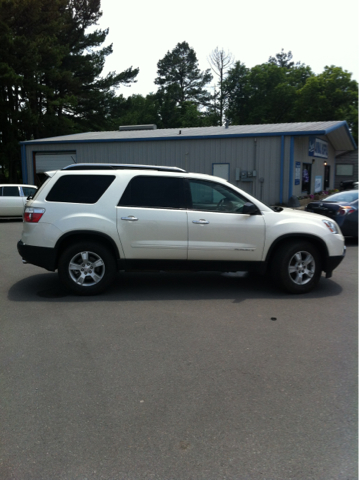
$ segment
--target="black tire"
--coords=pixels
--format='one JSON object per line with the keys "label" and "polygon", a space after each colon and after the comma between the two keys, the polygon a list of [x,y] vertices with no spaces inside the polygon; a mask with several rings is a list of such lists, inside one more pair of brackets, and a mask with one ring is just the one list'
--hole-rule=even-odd
{"label": "black tire", "polygon": [[280,246],[275,253],[271,263],[271,272],[273,277],[277,282],[281,288],[290,293],[299,294],[306,293],[312,290],[317,284],[321,276],[322,266],[321,258],[315,246],[306,241],[295,241]]}
{"label": "black tire", "polygon": [[69,289],[78,295],[86,296],[99,294],[105,290],[111,283],[116,273],[116,262],[114,256],[103,246],[94,242],[81,242],[69,247],[61,254],[58,265],[58,272],[61,282]]}

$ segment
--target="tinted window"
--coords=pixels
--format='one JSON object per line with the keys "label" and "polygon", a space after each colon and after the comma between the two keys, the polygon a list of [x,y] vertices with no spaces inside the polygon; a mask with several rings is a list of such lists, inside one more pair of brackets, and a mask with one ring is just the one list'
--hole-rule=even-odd
{"label": "tinted window", "polygon": [[23,192],[25,197],[27,197],[31,195],[34,195],[36,192],[38,190],[32,187],[22,187]]}
{"label": "tinted window", "polygon": [[189,180],[192,203],[192,209],[196,210],[225,212],[234,213],[240,213],[243,206],[248,200],[233,190],[219,183],[196,180]]}
{"label": "tinted window", "polygon": [[59,178],[47,196],[45,200],[52,202],[80,203],[87,204],[93,204],[97,202],[111,184],[115,178],[115,176],[107,175],[66,175]]}
{"label": "tinted window", "polygon": [[20,196],[18,187],[16,186],[6,186],[4,187],[3,188],[3,196],[16,197]]}
{"label": "tinted window", "polygon": [[184,205],[183,197],[183,180],[180,178],[160,177],[148,176],[137,176],[132,179],[126,189],[119,203],[119,206],[127,206],[157,208],[180,208]]}

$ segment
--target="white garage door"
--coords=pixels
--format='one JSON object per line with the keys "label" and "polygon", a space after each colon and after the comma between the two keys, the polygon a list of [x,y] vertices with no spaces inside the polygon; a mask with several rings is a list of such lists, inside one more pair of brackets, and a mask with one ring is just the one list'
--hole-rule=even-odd
{"label": "white garage door", "polygon": [[65,153],[36,153],[35,157],[36,173],[42,173],[53,170],[58,170],[63,168],[71,164],[76,163],[76,152],[67,152]]}

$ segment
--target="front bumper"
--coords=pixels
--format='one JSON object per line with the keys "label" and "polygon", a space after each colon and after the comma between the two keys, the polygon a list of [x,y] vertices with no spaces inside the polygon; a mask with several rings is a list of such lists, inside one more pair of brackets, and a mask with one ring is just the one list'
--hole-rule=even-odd
{"label": "front bumper", "polygon": [[337,268],[344,258],[346,253],[346,246],[344,246],[343,254],[339,256],[331,256],[327,257],[325,270],[326,274],[326,278],[330,278],[334,269]]}
{"label": "front bumper", "polygon": [[17,245],[18,252],[25,262],[44,268],[50,271],[55,271],[57,267],[57,254],[55,248],[40,247],[28,245],[24,244],[21,239]]}

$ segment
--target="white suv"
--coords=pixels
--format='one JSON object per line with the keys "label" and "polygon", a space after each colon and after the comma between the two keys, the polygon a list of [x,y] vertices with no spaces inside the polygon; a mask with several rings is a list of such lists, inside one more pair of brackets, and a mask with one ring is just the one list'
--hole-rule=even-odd
{"label": "white suv", "polygon": [[24,261],[58,273],[63,284],[77,294],[92,295],[101,292],[110,284],[118,270],[193,270],[270,272],[281,287],[292,293],[306,293],[317,284],[323,270],[328,278],[345,256],[344,239],[337,224],[329,218],[287,208],[271,208],[220,178],[202,174],[188,173],[180,168],[113,164],[75,164],[58,171],[48,172],[49,178],[25,208],[22,238],[18,243],[18,250]]}

